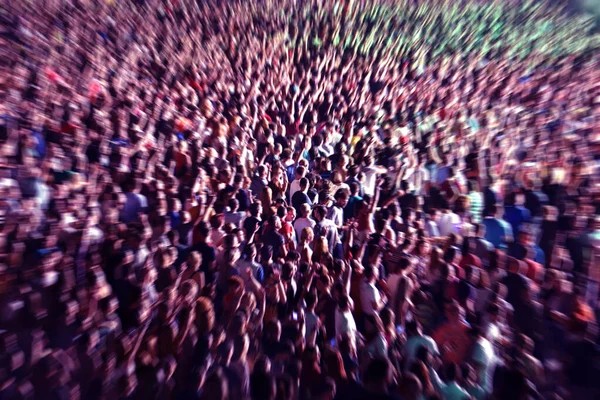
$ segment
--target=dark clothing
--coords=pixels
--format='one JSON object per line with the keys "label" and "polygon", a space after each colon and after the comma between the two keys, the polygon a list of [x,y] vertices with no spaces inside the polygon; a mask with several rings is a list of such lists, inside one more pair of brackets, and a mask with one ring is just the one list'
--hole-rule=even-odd
{"label": "dark clothing", "polygon": [[200,266],[200,271],[204,272],[207,284],[213,282],[215,277],[214,271],[211,268],[211,263],[216,260],[216,253],[214,248],[205,242],[202,242],[197,244],[192,247],[192,251],[198,251],[202,257],[202,262]]}
{"label": "dark clothing", "polygon": [[543,251],[546,257],[546,261],[545,265],[547,268],[551,266],[551,261],[557,230],[557,221],[543,220],[541,226],[541,230],[539,242],[539,246]]}
{"label": "dark clothing", "polygon": [[508,253],[508,255],[515,258],[519,260],[525,260],[525,259],[527,255],[528,248],[523,245],[519,243],[512,243],[509,248]]}
{"label": "dark clothing", "polygon": [[471,298],[475,291],[471,284],[464,280],[462,280],[458,283],[457,288],[458,300],[459,304],[463,305],[464,306],[466,304],[467,300]]}
{"label": "dark clothing", "polygon": [[505,206],[504,219],[511,224],[513,230],[513,234],[516,238],[522,225],[523,224],[529,222],[531,219],[531,214],[528,209],[521,206]]}
{"label": "dark clothing", "polygon": [[527,190],[525,193],[525,206],[530,212],[532,217],[542,216],[542,207],[548,204],[548,196],[541,192],[537,191]]}
{"label": "dark clothing", "polygon": [[491,189],[491,188],[487,187],[483,190],[484,202],[484,212],[490,209],[492,205],[496,205],[498,201],[496,193]]}
{"label": "dark clothing", "polygon": [[507,294],[506,299],[513,307],[517,308],[517,304],[521,303],[521,296],[523,291],[528,285],[526,278],[519,274],[509,272],[502,280],[502,282],[507,288]]}
{"label": "dark clothing", "polygon": [[583,273],[586,265],[590,260],[593,246],[588,235],[584,234],[577,236],[570,236],[566,238],[565,246],[569,252],[571,259],[573,262],[573,272],[579,274]]}
{"label": "dark clothing", "polygon": [[271,246],[273,250],[273,258],[276,259],[284,256],[281,251],[281,248],[285,245],[285,240],[282,235],[275,231],[271,230],[262,236],[262,241],[265,246]]}
{"label": "dark clothing", "polygon": [[349,219],[355,217],[355,207],[358,202],[362,201],[362,197],[358,196],[351,196],[348,200],[348,201],[343,211],[344,222],[345,222]]}
{"label": "dark clothing", "polygon": [[254,176],[251,182],[250,189],[254,195],[259,195],[262,191],[267,185],[267,184],[266,180],[261,178],[257,176]]}
{"label": "dark clothing", "polygon": [[243,212],[247,210],[250,204],[250,198],[248,193],[243,189],[239,189],[236,195],[236,199],[238,200],[239,204],[238,211]]}
{"label": "dark clothing", "polygon": [[313,204],[307,194],[301,191],[296,191],[298,192],[295,192],[291,199],[292,206],[295,208],[297,215],[302,215],[301,213],[301,209],[302,205],[306,203],[307,204],[312,207]]}
{"label": "dark clothing", "polygon": [[258,224],[259,227],[261,223],[261,220],[253,216],[249,216],[244,220],[243,225],[244,230],[247,238],[255,232],[255,228]]}
{"label": "dark clothing", "polygon": [[569,349],[568,353],[572,361],[568,367],[567,374],[570,383],[582,387],[590,388],[598,375],[598,357],[600,354],[597,345],[590,341],[578,338],[568,344]]}
{"label": "dark clothing", "polygon": [[514,323],[518,332],[522,333],[533,339],[535,341],[537,335],[541,334],[542,316],[542,308],[538,303],[530,302],[532,301],[526,302],[520,301],[514,307]]}

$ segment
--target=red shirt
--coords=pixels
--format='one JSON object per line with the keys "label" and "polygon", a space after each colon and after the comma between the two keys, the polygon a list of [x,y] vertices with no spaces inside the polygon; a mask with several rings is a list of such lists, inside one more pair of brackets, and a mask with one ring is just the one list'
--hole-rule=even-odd
{"label": "red shirt", "polygon": [[461,322],[455,323],[447,322],[442,325],[434,332],[433,337],[439,347],[444,362],[454,362],[460,365],[463,363],[466,358],[471,345],[471,341],[468,334],[469,328],[467,325]]}
{"label": "red shirt", "polygon": [[465,254],[464,256],[463,254],[461,261],[459,265],[464,269],[465,267],[470,265],[479,268],[481,268],[482,264],[481,259],[478,257],[472,254]]}

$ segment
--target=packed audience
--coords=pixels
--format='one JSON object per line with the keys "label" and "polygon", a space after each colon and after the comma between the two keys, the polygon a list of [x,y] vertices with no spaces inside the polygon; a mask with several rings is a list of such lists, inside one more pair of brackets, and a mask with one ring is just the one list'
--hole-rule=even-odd
{"label": "packed audience", "polygon": [[240,0],[53,0],[4,2],[0,7],[0,399],[324,400],[329,399],[475,400],[496,399],[591,399],[598,394],[597,306],[600,278],[600,42],[589,20],[542,1]]}

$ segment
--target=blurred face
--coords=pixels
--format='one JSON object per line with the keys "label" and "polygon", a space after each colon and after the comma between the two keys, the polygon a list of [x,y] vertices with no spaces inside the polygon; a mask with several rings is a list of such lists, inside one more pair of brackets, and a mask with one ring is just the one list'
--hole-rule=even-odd
{"label": "blurred face", "polygon": [[291,209],[292,210],[287,210],[286,219],[287,222],[291,222],[295,220],[296,216],[295,210]]}

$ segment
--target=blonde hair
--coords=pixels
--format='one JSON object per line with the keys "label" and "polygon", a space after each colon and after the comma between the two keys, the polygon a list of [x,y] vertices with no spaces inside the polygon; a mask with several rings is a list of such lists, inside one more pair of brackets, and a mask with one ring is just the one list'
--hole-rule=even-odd
{"label": "blonde hair", "polygon": [[312,228],[310,227],[306,227],[302,230],[301,235],[301,241],[307,241],[312,242],[314,239],[314,232]]}

